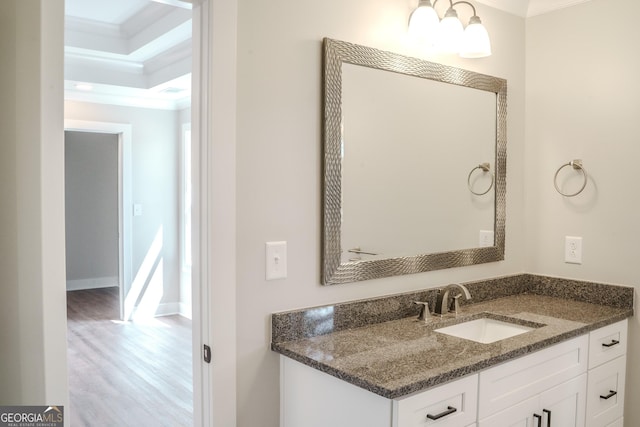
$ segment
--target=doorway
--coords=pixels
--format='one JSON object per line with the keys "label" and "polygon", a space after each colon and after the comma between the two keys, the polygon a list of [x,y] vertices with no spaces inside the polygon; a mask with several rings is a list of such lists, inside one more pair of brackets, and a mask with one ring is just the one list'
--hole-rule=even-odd
{"label": "doorway", "polygon": [[[99,245],[100,237],[109,234],[121,239],[110,239],[108,246],[122,262],[108,263],[121,267],[119,276],[127,278],[115,283],[91,278],[77,281],[68,275],[68,356],[71,414],[72,425],[95,425],[95,419],[104,419],[104,425],[146,425],[193,426],[193,407],[191,319],[178,314],[178,302],[164,304],[161,296],[181,287],[179,283],[168,283],[170,265],[165,265],[169,253],[178,251],[164,246],[178,243],[162,236],[163,228],[171,232],[170,224],[155,223],[152,213],[137,212],[133,200],[132,182],[135,175],[132,159],[132,126],[111,123],[66,120],[66,197],[73,202],[75,192],[86,206],[71,203],[67,199],[67,253],[78,245],[69,237],[79,233],[85,237],[85,242],[80,244],[84,258],[76,262],[74,253],[68,253],[68,265],[94,266],[102,264],[104,256],[92,254],[87,248]],[[131,243],[136,227],[144,229],[146,221],[158,232],[149,234],[146,243],[144,233],[138,232],[138,242]],[[112,212],[107,232],[103,230],[97,217],[108,210]],[[167,200],[169,210],[177,210],[177,196]],[[163,168],[155,160],[150,169]],[[137,250],[143,256],[137,262],[134,256]],[[80,154],[74,154],[70,148],[79,148]],[[178,163],[177,154],[169,163]],[[178,182],[177,171],[171,180]],[[127,422],[120,418],[124,414],[129,417]],[[167,141],[168,145],[179,145],[174,141]],[[75,268],[67,268],[71,275]],[[167,192],[161,187],[159,193]],[[154,192],[149,188],[145,194]]]}
{"label": "doorway", "polygon": [[[70,252],[70,248],[66,248],[67,257],[73,254],[72,262],[80,268],[87,269],[84,264],[95,264],[100,257],[100,253],[94,250],[88,252],[94,256],[85,262],[79,255],[88,253],[82,247],[90,247],[95,239],[101,240],[104,253],[109,244],[113,245],[113,238],[106,236],[108,229],[97,233],[93,228],[92,210],[98,205],[105,209],[105,197],[113,196],[115,182],[115,200],[111,199],[111,213],[116,212],[116,229],[111,229],[117,243],[117,277],[102,278],[98,275],[85,273],[76,279],[73,269],[69,274],[69,259],[67,259],[67,290],[78,290],[113,286],[117,286],[118,304],[118,320],[129,319],[125,310],[125,296],[128,290],[124,285],[132,282],[132,218],[133,214],[132,189],[132,125],[126,124],[65,119],[65,151],[67,151],[67,135],[76,138],[70,142],[75,148],[72,155],[65,163],[65,175],[74,172],[65,181],[66,191],[75,193],[70,202],[66,201],[66,210],[74,209],[74,212],[66,212],[66,222],[73,224],[76,220],[85,223],[86,230],[77,229],[77,224],[70,230],[66,230],[68,244],[80,246],[76,249],[78,256]],[[100,191],[99,187],[105,187],[105,179],[97,179],[94,169],[88,159],[103,170],[102,174],[109,174],[105,168],[110,168],[111,194],[103,194],[105,190]],[[110,142],[115,145],[115,154],[112,146],[111,163],[103,159],[105,147]],[[113,216],[102,221],[114,222]],[[69,160],[81,163],[74,166]],[[73,240],[68,240],[72,236],[79,236]],[[105,213],[99,210],[101,217]]]}
{"label": "doorway", "polygon": [[65,214],[66,230],[66,258],[67,290],[80,290],[115,287],[119,295],[119,285],[122,281],[122,260],[119,229],[121,219],[119,202],[121,189],[119,183],[119,135],[115,134],[93,132],[65,131]]}
{"label": "doorway", "polygon": [[[233,332],[235,323],[235,252],[227,250],[234,245],[234,202],[235,166],[233,152],[228,148],[234,144],[235,110],[228,107],[235,103],[235,65],[236,2],[213,2],[194,0],[193,49],[193,132],[193,250],[193,334],[194,426],[209,425],[213,422],[231,425],[235,424],[235,381],[232,373],[235,369],[235,340]],[[203,361],[203,346],[215,343],[225,351],[213,352],[211,365]],[[132,217],[132,203],[124,203],[125,220]],[[184,4],[179,0],[161,0],[159,4]],[[129,119],[107,118],[112,123],[128,123]],[[85,121],[96,120],[83,114],[75,118]],[[209,99],[210,93],[222,90],[213,100]],[[212,232],[217,236],[215,242],[208,239]],[[209,289],[210,283],[218,283],[214,288]],[[127,245],[125,232],[125,257]],[[143,205],[143,213],[148,209]]]}

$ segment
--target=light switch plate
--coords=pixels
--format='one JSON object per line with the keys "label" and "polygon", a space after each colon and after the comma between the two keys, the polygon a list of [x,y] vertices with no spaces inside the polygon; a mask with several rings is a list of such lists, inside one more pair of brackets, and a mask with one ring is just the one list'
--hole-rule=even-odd
{"label": "light switch plate", "polygon": [[287,241],[280,241],[278,242],[266,242],[266,280],[270,280],[283,279],[287,277]]}
{"label": "light switch plate", "polygon": [[133,209],[133,215],[136,216],[142,216],[142,204],[134,204]]}

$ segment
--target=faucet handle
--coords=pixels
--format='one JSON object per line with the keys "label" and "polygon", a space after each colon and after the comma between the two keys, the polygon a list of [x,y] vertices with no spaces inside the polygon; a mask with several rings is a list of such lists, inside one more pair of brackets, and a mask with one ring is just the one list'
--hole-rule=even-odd
{"label": "faucet handle", "polygon": [[431,314],[429,308],[428,302],[423,302],[417,301],[413,304],[421,305],[420,312],[417,318],[417,320],[427,322],[431,316]]}

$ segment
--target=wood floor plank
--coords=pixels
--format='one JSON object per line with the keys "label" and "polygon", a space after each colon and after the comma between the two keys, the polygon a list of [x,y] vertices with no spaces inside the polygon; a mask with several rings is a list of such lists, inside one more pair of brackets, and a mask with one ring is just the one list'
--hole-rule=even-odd
{"label": "wood floor plank", "polygon": [[91,290],[67,292],[69,380],[70,396],[70,419],[72,427],[126,427],[130,426],[143,427],[188,427],[193,425],[192,365],[191,340],[191,321],[180,316],[165,316],[144,321],[118,322],[119,308],[117,287]]}

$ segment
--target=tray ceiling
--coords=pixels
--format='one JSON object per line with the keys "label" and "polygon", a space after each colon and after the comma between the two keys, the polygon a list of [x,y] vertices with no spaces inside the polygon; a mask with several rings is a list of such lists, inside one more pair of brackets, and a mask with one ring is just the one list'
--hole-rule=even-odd
{"label": "tray ceiling", "polygon": [[550,12],[585,2],[591,0],[475,0],[478,2],[504,11],[513,14],[524,17],[530,17]]}
{"label": "tray ceiling", "polygon": [[[65,99],[70,99],[169,109],[182,108],[190,103],[191,48],[192,18],[190,2],[174,0],[66,0],[65,21]],[[89,91],[84,84],[88,84],[93,87]]]}
{"label": "tray ceiling", "polygon": [[[190,0],[65,0],[65,99],[155,108],[172,109],[184,108],[190,104],[192,55],[191,48],[192,17]],[[480,3],[523,17],[529,17],[582,3],[590,0],[475,0]],[[81,84],[90,84],[92,88],[89,92]]]}

